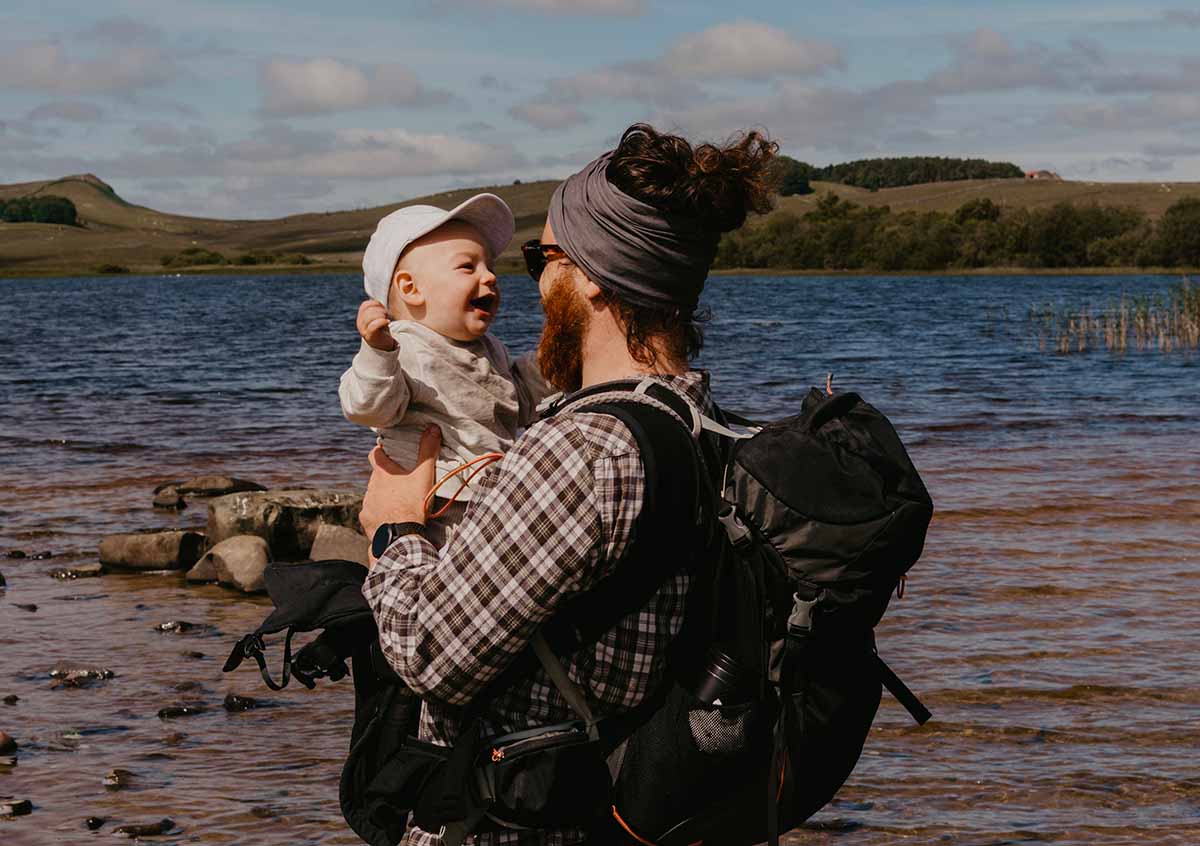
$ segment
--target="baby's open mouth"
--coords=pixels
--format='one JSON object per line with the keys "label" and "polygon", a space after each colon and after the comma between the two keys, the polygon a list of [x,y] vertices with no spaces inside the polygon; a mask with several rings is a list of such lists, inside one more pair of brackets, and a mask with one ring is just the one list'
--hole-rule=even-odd
{"label": "baby's open mouth", "polygon": [[494,310],[497,303],[497,295],[493,293],[487,293],[474,298],[469,301],[470,306],[490,313]]}

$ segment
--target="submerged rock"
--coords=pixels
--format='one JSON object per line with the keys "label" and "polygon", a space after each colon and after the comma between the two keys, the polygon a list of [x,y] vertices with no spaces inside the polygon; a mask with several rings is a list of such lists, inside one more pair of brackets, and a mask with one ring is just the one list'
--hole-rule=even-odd
{"label": "submerged rock", "polygon": [[223,707],[230,712],[241,712],[251,710],[260,707],[260,702],[252,697],[238,695],[233,693],[228,693],[223,702]]}
{"label": "submerged rock", "polygon": [[27,553],[22,550],[11,550],[7,553],[7,557],[11,559],[24,559],[27,557]]}
{"label": "submerged rock", "polygon": [[58,664],[48,673],[52,679],[65,679],[70,677],[100,679],[107,680],[115,677],[115,672],[107,668],[100,668],[74,667],[63,664]]}
{"label": "submerged rock", "polygon": [[27,815],[32,812],[32,803],[28,800],[16,800],[7,798],[5,799],[0,799],[0,817],[11,817]]}
{"label": "submerged rock", "polygon": [[53,688],[83,688],[91,686],[94,682],[109,680],[115,676],[114,672],[106,668],[97,668],[95,669],[74,669],[62,671],[52,671],[51,675],[55,680],[52,685]]}
{"label": "submerged rock", "polygon": [[161,719],[171,719],[195,715],[205,713],[207,710],[206,706],[200,703],[191,703],[165,707],[157,711],[157,716]]}
{"label": "submerged rock", "polygon": [[165,818],[156,823],[124,825],[114,829],[113,834],[125,835],[131,838],[161,836],[175,828],[175,824],[170,818]]}
{"label": "submerged rock", "polygon": [[54,557],[54,554],[50,551],[43,551],[30,556],[31,560],[43,560],[48,559]]}
{"label": "submerged rock", "polygon": [[110,790],[118,790],[123,789],[131,785],[135,779],[135,775],[132,771],[121,768],[114,768],[107,773],[103,778],[103,783],[106,788]]}
{"label": "submerged rock", "polygon": [[19,701],[20,697],[14,694],[10,694],[3,697],[2,702],[7,705],[15,705]]}
{"label": "submerged rock", "polygon": [[220,497],[209,502],[207,532],[210,543],[216,544],[228,538],[240,535],[256,535],[267,542],[275,560],[296,561],[308,558],[319,528],[324,524],[337,525],[357,530],[363,496],[354,492],[323,490],[274,490],[263,492],[243,492]]}
{"label": "submerged rock", "polygon": [[317,530],[309,556],[315,561],[342,559],[356,562],[365,566],[368,564],[369,540],[358,531],[340,525],[322,524]]}
{"label": "submerged rock", "polygon": [[32,613],[37,612],[38,608],[38,605],[34,603],[28,603],[24,604],[20,603],[14,603],[14,606],[19,609],[25,611]]}
{"label": "submerged rock", "polygon": [[211,630],[213,627],[208,624],[177,620],[162,623],[154,627],[155,631],[166,633],[177,633],[182,634],[192,632],[199,632]]}
{"label": "submerged rock", "polygon": [[17,752],[18,746],[15,740],[10,735],[3,731],[0,731],[0,755],[12,755]]}
{"label": "submerged rock", "polygon": [[108,819],[101,817],[90,817],[85,820],[85,827],[92,831],[100,829],[103,825],[107,823]]}
{"label": "submerged rock", "polygon": [[207,555],[211,556],[218,580],[221,585],[235,588],[247,594],[265,591],[264,572],[271,559],[270,550],[267,543],[260,537],[252,535],[239,535],[222,541],[213,547]]}
{"label": "submerged rock", "polygon": [[192,567],[200,557],[205,541],[203,533],[185,530],[159,530],[142,532],[112,535],[102,539],[99,551],[100,562],[104,565],[134,570],[186,569]]}
{"label": "submerged rock", "polygon": [[176,488],[179,494],[203,497],[216,497],[241,492],[267,491],[265,487],[252,481],[224,475],[203,475],[177,484]]}
{"label": "submerged rock", "polygon": [[179,653],[184,657],[196,660],[204,659],[206,656],[204,652],[190,650]]}
{"label": "submerged rock", "polygon": [[187,507],[187,503],[177,490],[170,487],[160,492],[156,493],[152,501],[153,507],[166,510],[181,510]]}
{"label": "submerged rock", "polygon": [[0,572],[0,589],[6,588],[6,581],[4,576],[2,572]]}
{"label": "submerged rock", "polygon": [[104,569],[102,564],[96,563],[91,563],[69,568],[57,568],[50,571],[50,575],[57,579],[65,581],[81,578],[98,577],[103,575]]}

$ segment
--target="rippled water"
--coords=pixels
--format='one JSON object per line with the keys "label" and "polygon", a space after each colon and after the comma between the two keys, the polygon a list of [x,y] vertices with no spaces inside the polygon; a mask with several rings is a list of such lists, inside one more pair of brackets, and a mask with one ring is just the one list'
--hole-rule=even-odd
{"label": "rippled water", "polygon": [[[1184,354],[1057,356],[1040,352],[1025,332],[1027,309],[1051,301],[1075,304],[1167,289],[1167,278],[824,278],[714,278],[705,297],[715,313],[702,365],[712,369],[717,400],[751,414],[783,415],[831,369],[840,388],[858,390],[894,419],[939,508],[922,559],[879,629],[880,651],[935,712],[934,721],[918,729],[887,695],[863,759],[839,798],[791,842],[827,844],[1200,843],[1200,659],[1195,652],[1200,580],[1200,364]],[[269,694],[249,669],[223,677],[219,667],[233,639],[262,620],[267,600],[239,598],[218,587],[187,588],[178,575],[112,575],[62,584],[48,577],[51,567],[94,561],[100,536],[133,528],[204,523],[202,506],[169,517],[149,508],[156,482],[219,470],[274,486],[362,487],[371,435],[340,420],[337,379],[356,349],[353,320],[361,284],[351,277],[195,278],[0,281],[0,566],[9,588],[0,594],[0,695],[20,698],[0,707],[0,726],[22,744],[17,767],[0,766],[0,794],[31,799],[34,814],[0,823],[0,844],[88,843],[121,824],[172,818],[177,826],[161,843],[353,844],[337,809],[336,781],[353,711],[349,683]],[[498,334],[516,350],[532,345],[541,322],[533,283],[507,278]],[[47,673],[59,662],[111,668],[117,676],[84,689],[54,689]],[[262,697],[273,707],[230,715],[219,705],[228,691]],[[153,627],[175,618],[210,624],[208,633],[161,634]],[[110,793],[101,779],[114,766],[136,773],[130,788]],[[160,721],[160,707],[204,702],[205,714]],[[14,549],[54,552],[52,560],[7,560]],[[95,836],[82,827],[89,815],[111,818]]]}

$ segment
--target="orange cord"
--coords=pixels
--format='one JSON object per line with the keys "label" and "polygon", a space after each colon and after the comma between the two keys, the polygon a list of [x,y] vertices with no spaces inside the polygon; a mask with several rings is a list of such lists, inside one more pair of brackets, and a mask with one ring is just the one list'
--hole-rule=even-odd
{"label": "orange cord", "polygon": [[625,822],[622,818],[614,805],[612,808],[612,814],[615,819],[628,835],[641,844],[645,846],[657,846],[653,842],[645,839],[636,834]]}
{"label": "orange cord", "polygon": [[[475,477],[480,472],[492,463],[503,458],[503,453],[492,452],[487,453],[461,465],[448,473],[436,482],[433,487],[427,494],[424,501],[424,509],[428,519],[435,519],[443,515],[457,499]],[[430,508],[437,492],[445,482],[471,468],[477,465],[481,465],[464,478],[463,482],[445,504],[435,512],[430,512]]]}

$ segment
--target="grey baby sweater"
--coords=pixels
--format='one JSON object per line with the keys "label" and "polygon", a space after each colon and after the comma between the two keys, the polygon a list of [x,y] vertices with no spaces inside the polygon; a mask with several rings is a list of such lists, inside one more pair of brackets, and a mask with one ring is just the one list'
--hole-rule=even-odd
{"label": "grey baby sweater", "polygon": [[[489,334],[470,342],[452,340],[415,321],[402,320],[389,323],[389,330],[398,345],[394,351],[380,351],[363,342],[350,367],[341,377],[339,392],[343,413],[349,421],[373,427],[386,454],[406,468],[415,465],[421,434],[430,422],[440,426],[443,446],[436,465],[438,478],[465,462],[489,452],[507,452],[521,429],[536,420],[536,404],[554,391],[541,375],[532,352],[513,361],[504,345]],[[457,490],[467,472],[444,483],[438,494],[448,498]],[[459,495],[459,500],[470,500],[470,486]]]}

